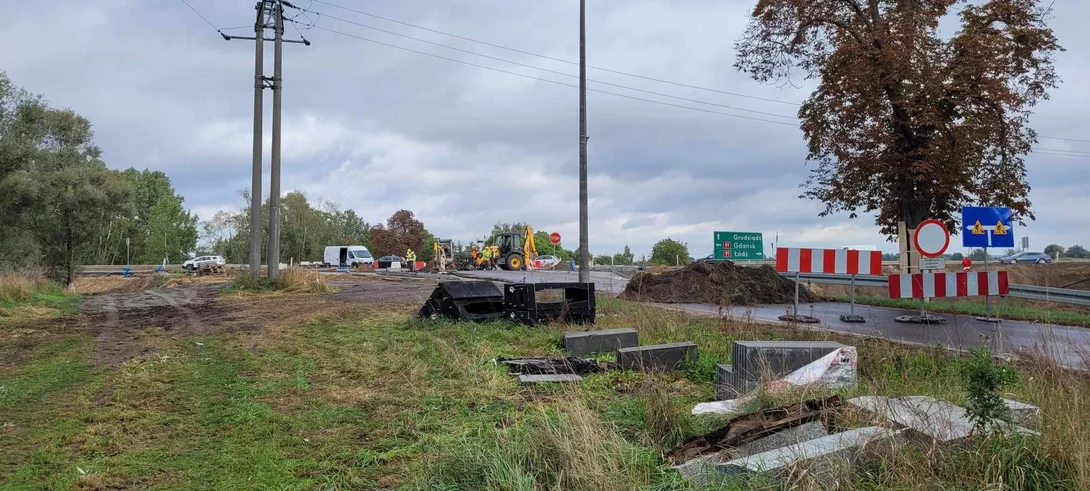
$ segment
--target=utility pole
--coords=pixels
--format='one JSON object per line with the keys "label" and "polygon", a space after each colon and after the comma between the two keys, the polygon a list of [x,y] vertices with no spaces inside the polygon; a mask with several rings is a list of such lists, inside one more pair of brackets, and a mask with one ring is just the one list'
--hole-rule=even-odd
{"label": "utility pole", "polygon": [[[301,43],[309,47],[310,42],[304,38],[297,40],[283,40],[284,22],[283,7],[298,8],[284,0],[259,0],[255,7],[257,12],[254,37],[230,36],[220,33],[225,40],[242,39],[255,41],[255,74],[254,123],[250,222],[250,242],[249,273],[255,276],[260,275],[262,236],[261,210],[262,184],[262,155],[263,89],[271,88],[273,92],[272,164],[270,190],[270,223],[268,257],[268,277],[275,280],[279,271],[280,217],[279,213],[281,161],[281,103],[282,81],[282,43]],[[274,30],[274,77],[264,77],[263,64],[263,44],[265,31],[271,26]]]}
{"label": "utility pole", "polygon": [[273,98],[272,133],[272,154],[270,188],[270,220],[268,256],[268,278],[272,280],[277,278],[279,271],[280,249],[280,185],[281,163],[281,105],[282,83],[282,47],[284,23],[282,2],[276,1],[274,28],[274,71],[272,83]]}
{"label": "utility pole", "polygon": [[249,274],[256,277],[260,275],[260,269],[262,246],[261,203],[262,191],[262,134],[263,112],[263,90],[265,86],[265,79],[263,69],[263,41],[266,24],[266,0],[260,0],[256,7],[255,37],[254,116],[252,170],[250,225],[250,241]]}
{"label": "utility pole", "polygon": [[585,0],[580,0],[580,98],[579,102],[580,116],[579,181],[579,264],[578,280],[582,283],[590,283],[589,258],[588,197],[587,182],[587,142],[586,97],[586,61],[585,38]]}

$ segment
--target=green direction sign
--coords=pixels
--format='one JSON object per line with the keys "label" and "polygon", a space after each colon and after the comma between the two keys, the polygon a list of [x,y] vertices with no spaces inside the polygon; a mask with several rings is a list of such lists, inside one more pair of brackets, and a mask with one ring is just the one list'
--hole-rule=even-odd
{"label": "green direction sign", "polygon": [[763,251],[763,237],[761,233],[739,232],[727,232],[715,231],[714,236],[714,258],[718,260],[761,260],[765,259]]}

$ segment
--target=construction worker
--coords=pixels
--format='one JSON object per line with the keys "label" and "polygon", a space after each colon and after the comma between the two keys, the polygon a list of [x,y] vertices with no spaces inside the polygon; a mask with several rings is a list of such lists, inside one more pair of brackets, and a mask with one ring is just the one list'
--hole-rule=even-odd
{"label": "construction worker", "polygon": [[481,261],[478,266],[482,269],[491,269],[491,257],[492,251],[491,247],[486,246],[482,250],[480,254]]}
{"label": "construction worker", "polygon": [[499,246],[494,245],[489,247],[491,247],[490,266],[492,270],[496,269],[496,261],[500,254],[500,250]]}
{"label": "construction worker", "polygon": [[410,247],[406,254],[406,261],[409,265],[408,267],[410,271],[414,270],[416,259],[416,255]]}

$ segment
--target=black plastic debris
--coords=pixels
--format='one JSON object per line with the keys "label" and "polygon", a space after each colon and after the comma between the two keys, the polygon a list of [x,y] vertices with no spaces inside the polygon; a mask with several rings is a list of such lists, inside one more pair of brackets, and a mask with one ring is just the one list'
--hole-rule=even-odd
{"label": "black plastic debris", "polygon": [[426,318],[434,318],[445,317],[454,319],[480,321],[500,318],[505,316],[503,293],[491,281],[450,281],[440,283],[419,311],[420,316]]}
{"label": "black plastic debris", "polygon": [[541,323],[555,320],[563,322],[594,323],[596,311],[594,288],[594,283],[560,282],[556,283],[521,283],[505,285],[503,294],[505,310],[510,317],[531,326]]}
{"label": "black plastic debris", "polygon": [[497,358],[495,362],[505,364],[511,374],[533,375],[556,374],[572,374],[583,375],[605,371],[609,367],[604,367],[598,362],[594,360],[574,356],[565,358]]}

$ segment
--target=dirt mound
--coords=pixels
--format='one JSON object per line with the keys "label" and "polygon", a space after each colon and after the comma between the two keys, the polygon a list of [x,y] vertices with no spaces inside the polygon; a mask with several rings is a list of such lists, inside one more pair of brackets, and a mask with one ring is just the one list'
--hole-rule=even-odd
{"label": "dirt mound", "polygon": [[[628,300],[664,303],[696,303],[734,305],[749,305],[793,302],[795,282],[782,277],[770,266],[748,267],[726,262],[719,262],[714,264],[702,263],[692,264],[681,269],[660,273],[640,272],[631,279],[621,297]],[[804,286],[799,293],[801,302],[809,302],[818,299]]]}

